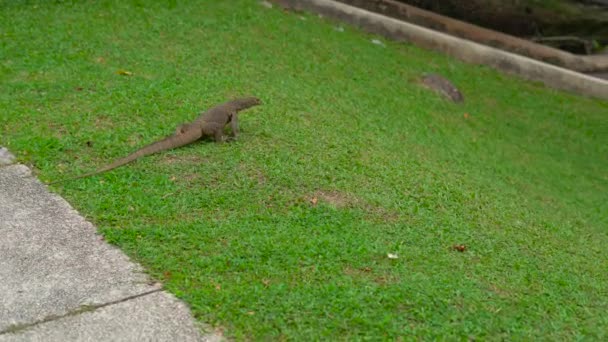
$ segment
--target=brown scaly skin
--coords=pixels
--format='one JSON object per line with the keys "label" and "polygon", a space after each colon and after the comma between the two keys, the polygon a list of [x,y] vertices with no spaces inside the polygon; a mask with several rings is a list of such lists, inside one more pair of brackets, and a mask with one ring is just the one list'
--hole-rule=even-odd
{"label": "brown scaly skin", "polygon": [[245,109],[261,104],[261,101],[255,97],[245,97],[236,99],[216,106],[202,113],[195,121],[178,126],[174,134],[161,140],[148,145],[123,158],[119,159],[114,162],[95,171],[78,176],[50,183],[48,184],[54,184],[66,181],[87,177],[111,170],[131,162],[141,157],[167,150],[174,149],[194,142],[204,137],[208,136],[213,137],[216,142],[220,143],[224,141],[224,128],[229,122],[231,127],[231,134],[234,139],[238,136],[238,112]]}

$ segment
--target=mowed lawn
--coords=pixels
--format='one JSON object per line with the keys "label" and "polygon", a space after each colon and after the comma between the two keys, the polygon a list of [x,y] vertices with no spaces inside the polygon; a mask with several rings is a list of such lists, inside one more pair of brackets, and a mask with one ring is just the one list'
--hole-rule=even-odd
{"label": "mowed lawn", "polygon": [[[254,0],[204,1],[15,1],[0,1],[0,140],[44,181],[53,181],[91,171],[167,135],[205,109],[239,95],[258,95],[264,104],[241,114],[241,139],[221,145],[206,141],[148,157],[101,175],[51,186],[101,230],[106,240],[118,246],[190,306],[197,319],[238,340],[403,340],[418,339],[601,340],[608,337],[608,102],[575,96],[401,43],[391,42],[315,15],[266,8]],[[456,106],[419,85],[417,78],[425,72],[438,72],[451,79],[463,92],[466,102]]]}

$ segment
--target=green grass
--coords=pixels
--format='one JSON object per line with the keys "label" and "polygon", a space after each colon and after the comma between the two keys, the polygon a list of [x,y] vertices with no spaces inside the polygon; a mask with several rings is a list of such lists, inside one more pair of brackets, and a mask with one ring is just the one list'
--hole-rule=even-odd
{"label": "green grass", "polygon": [[[199,111],[237,95],[258,95],[265,104],[241,115],[241,140],[221,145],[205,142],[149,157],[107,173],[53,187],[115,243],[191,307],[195,316],[237,339],[264,340],[446,339],[541,340],[607,339],[608,301],[608,103],[569,95],[411,46],[385,41],[385,47],[370,43],[378,38],[348,27],[341,33],[333,23],[309,14],[289,13],[260,6],[257,1],[208,1],[182,2],[107,1],[3,2],[0,18],[0,144],[8,146],[22,162],[32,166],[42,180],[51,181],[92,170],[172,132],[177,124],[194,118]],[[441,72],[461,88],[467,100],[463,106],[449,103],[413,81],[423,72]],[[466,244],[465,253],[452,250],[454,244]],[[133,76],[117,75],[118,70],[131,71]]]}

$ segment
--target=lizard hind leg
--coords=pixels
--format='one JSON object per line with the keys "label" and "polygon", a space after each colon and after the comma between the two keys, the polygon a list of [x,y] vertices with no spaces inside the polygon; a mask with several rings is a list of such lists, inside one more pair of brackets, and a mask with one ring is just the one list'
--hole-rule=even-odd
{"label": "lizard hind leg", "polygon": [[206,122],[202,127],[202,131],[203,135],[210,136],[214,138],[215,142],[221,143],[224,141],[223,138],[223,125],[215,123],[210,122]]}

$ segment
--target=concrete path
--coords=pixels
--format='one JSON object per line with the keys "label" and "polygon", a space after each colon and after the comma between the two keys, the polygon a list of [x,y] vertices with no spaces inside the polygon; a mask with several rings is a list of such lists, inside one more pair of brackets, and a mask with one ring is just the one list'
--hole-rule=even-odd
{"label": "concrete path", "polygon": [[62,198],[52,193],[32,175],[27,167],[17,164],[5,165],[10,158],[4,150],[0,149],[0,342],[15,341],[219,341],[220,335],[205,334],[193,319],[186,305],[161,289],[161,284],[151,282],[138,265],[133,263],[119,250],[105,243],[94,227],[82,217]]}

